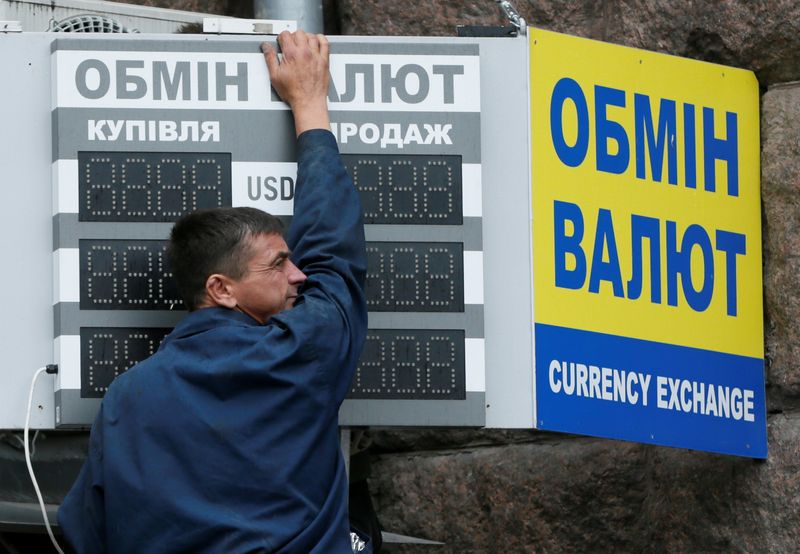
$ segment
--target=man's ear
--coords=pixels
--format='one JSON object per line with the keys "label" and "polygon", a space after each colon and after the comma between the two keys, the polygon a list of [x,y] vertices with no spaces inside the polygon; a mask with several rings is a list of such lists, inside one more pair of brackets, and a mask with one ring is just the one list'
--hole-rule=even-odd
{"label": "man's ear", "polygon": [[212,305],[234,309],[237,305],[237,301],[234,295],[234,289],[232,280],[227,276],[220,274],[212,274],[206,279],[205,290],[207,299]]}

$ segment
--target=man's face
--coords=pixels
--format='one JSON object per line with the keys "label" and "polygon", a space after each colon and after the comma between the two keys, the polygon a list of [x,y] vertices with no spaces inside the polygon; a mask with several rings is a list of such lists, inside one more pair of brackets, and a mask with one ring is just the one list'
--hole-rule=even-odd
{"label": "man's face", "polygon": [[306,279],[306,275],[296,267],[289,258],[290,252],[283,238],[276,234],[261,234],[250,239],[250,247],[251,257],[247,265],[247,270],[241,279],[232,282],[232,293],[237,303],[236,309],[249,315],[263,324],[272,316],[284,310],[292,308],[300,286]]}

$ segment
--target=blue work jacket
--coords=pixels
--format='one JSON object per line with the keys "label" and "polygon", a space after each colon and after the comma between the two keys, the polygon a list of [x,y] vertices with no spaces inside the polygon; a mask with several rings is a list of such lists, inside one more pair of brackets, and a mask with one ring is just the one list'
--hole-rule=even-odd
{"label": "blue work jacket", "polygon": [[58,511],[58,521],[69,544],[79,553],[261,553],[351,553],[347,508],[347,480],[339,442],[337,413],[348,389],[366,335],[367,313],[363,289],[366,267],[363,226],[358,195],[341,162],[335,138],[329,131],[311,130],[298,137],[298,169],[294,216],[286,237],[295,264],[307,275],[294,308],[274,316],[263,326],[243,313],[219,307],[201,309],[187,315],[164,341],[157,353],[117,378],[107,392],[92,429],[89,455],[77,480]]}

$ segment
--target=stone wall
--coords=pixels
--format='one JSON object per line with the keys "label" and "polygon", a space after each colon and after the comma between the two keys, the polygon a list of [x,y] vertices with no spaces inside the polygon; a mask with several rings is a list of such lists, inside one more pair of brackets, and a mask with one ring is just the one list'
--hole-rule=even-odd
{"label": "stone wall", "polygon": [[[658,551],[793,552],[800,548],[800,328],[795,326],[800,310],[800,86],[789,84],[800,77],[800,3],[790,0],[705,0],[672,2],[667,0],[515,0],[515,6],[530,24],[559,32],[755,70],[762,88],[762,183],[764,238],[765,321],[770,455],[765,462],[681,450],[529,431],[457,431],[373,432],[373,473],[370,481],[379,515],[386,530],[446,542],[445,547],[411,546],[390,548],[395,552]],[[499,25],[505,22],[494,1],[430,0],[409,3],[392,0],[325,0],[327,32],[358,35],[455,35],[455,25]],[[252,17],[252,3],[230,0],[144,0],[135,3]]]}

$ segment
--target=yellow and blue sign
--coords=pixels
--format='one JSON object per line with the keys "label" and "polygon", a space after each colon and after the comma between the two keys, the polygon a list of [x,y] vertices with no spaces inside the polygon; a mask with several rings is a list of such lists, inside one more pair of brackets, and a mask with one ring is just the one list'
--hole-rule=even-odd
{"label": "yellow and blue sign", "polygon": [[759,91],[755,75],[748,71],[531,29],[532,213],[536,407],[537,428],[762,458],[767,456],[764,374],[759,145]]}

